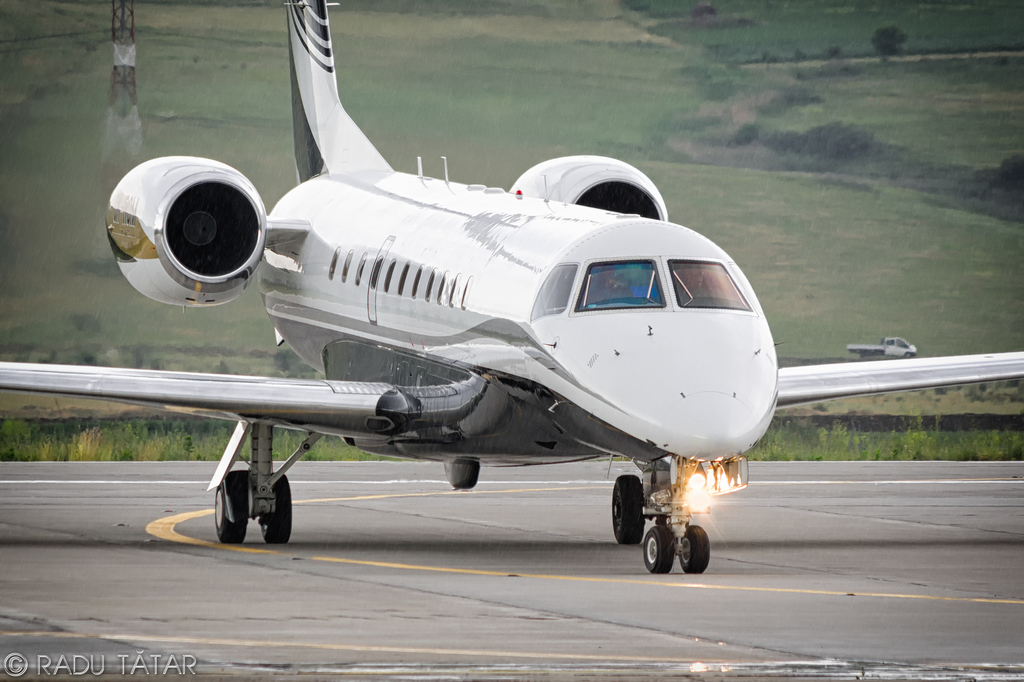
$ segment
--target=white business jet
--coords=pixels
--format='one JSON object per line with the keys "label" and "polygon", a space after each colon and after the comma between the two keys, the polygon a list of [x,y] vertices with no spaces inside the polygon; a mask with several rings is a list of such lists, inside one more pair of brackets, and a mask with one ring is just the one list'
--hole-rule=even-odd
{"label": "white business jet", "polygon": [[[454,488],[473,488],[482,465],[530,465],[621,455],[637,463],[642,476],[621,476],[613,486],[612,527],[618,543],[643,545],[644,564],[655,574],[670,571],[677,555],[683,571],[701,573],[709,566],[710,542],[692,515],[708,511],[709,498],[747,485],[746,453],[766,431],[777,408],[843,397],[1024,377],[1024,353],[814,366],[780,370],[767,320],[749,281],[727,253],[699,233],[669,222],[664,199],[646,175],[622,161],[589,155],[555,159],[528,170],[510,190],[472,185],[395,172],[346,113],[339,100],[325,0],[287,4],[297,184],[268,215],[255,187],[238,171],[217,161],[186,157],[159,158],[139,165],[120,182],[110,199],[106,233],[123,275],[141,293],[164,304],[201,307],[229,303],[257,276],[276,335],[327,379],[304,380],[0,362],[0,390],[117,401],[235,421],[237,426],[214,476],[217,537],[226,544],[243,542],[249,519],[257,519],[267,543],[285,543],[291,534],[291,495],[285,472],[324,434],[336,435],[370,453],[441,462]],[[301,429],[309,435],[291,457],[273,469],[273,428]],[[247,469],[233,470],[248,434],[251,451]]]}

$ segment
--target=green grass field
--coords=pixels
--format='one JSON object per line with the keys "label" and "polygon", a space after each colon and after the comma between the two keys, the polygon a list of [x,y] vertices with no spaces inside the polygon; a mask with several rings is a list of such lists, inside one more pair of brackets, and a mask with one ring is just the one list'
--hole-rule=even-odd
{"label": "green grass field", "polygon": [[1013,0],[987,0],[983,2],[879,2],[872,0],[722,0],[713,3],[719,14],[698,22],[691,21],[692,3],[673,0],[625,0],[622,4],[650,20],[652,30],[687,45],[700,45],[720,59],[732,62],[761,61],[767,56],[771,59],[818,57],[834,50],[845,56],[874,55],[870,37],[879,26],[892,23],[904,30],[908,38],[903,48],[910,53],[950,52],[1024,48],[1024,38],[1019,29],[1024,21],[1024,7]]}
{"label": "green grass field", "polygon": [[[0,461],[218,461],[234,426],[230,423],[204,420],[140,419],[124,420],[68,419],[55,422],[32,422],[10,418],[0,423]],[[880,432],[853,431],[839,423],[826,430],[798,417],[779,416],[748,457],[754,461],[885,460],[1020,461],[1024,456],[1024,432],[977,431],[941,432],[924,428],[920,423],[902,431]],[[353,461],[390,459],[361,452],[338,438],[327,438],[320,441],[303,459],[314,461]],[[274,456],[278,461],[287,458],[301,442],[304,434],[279,429],[275,432]]]}
{"label": "green grass field", "polygon": [[[1007,158],[1024,153],[1024,58],[956,59],[939,62],[827,62],[757,63],[767,51],[777,59],[816,58],[836,46],[844,56],[871,55],[870,33],[882,23],[897,23],[910,35],[905,50],[917,53],[1021,48],[1022,6],[998,0],[962,4],[834,2],[718,2],[719,25],[687,24],[691,4],[608,0],[509,2],[390,0],[347,2],[331,9],[340,89],[346,107],[396,169],[412,171],[422,155],[427,173],[440,174],[440,155],[448,156],[453,179],[507,187],[528,167],[547,158],[581,152],[617,156],[648,172],[666,197],[672,219],[710,236],[734,256],[760,295],[783,357],[843,357],[845,344],[899,334],[929,355],[1024,350],[1024,212],[1024,187],[992,193],[986,178]],[[110,73],[109,6],[90,1],[7,0],[0,13],[0,358],[297,375],[303,370],[279,356],[255,287],[232,304],[200,311],[161,306],[134,292],[115,269],[101,230],[106,196],[132,162],[169,154],[203,155],[234,165],[254,181],[270,208],[294,183],[284,14],[277,2],[137,2],[138,95],[145,144],[137,160],[102,161]],[[785,148],[785,136],[840,123],[870,142],[856,158]]]}

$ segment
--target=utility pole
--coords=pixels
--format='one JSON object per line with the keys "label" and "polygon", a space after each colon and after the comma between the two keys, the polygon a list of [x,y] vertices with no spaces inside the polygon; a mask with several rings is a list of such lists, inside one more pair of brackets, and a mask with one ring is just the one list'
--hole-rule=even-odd
{"label": "utility pole", "polygon": [[119,160],[131,160],[137,157],[142,148],[142,133],[137,104],[136,85],[136,57],[134,7],[134,0],[112,0],[111,36],[113,45],[113,64],[110,80],[109,105],[103,151],[104,162],[115,162]]}

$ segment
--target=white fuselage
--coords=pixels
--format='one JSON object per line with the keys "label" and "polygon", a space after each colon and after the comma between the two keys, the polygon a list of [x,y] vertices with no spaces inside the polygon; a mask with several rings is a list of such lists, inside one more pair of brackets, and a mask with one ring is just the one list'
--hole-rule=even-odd
{"label": "white fuselage", "polygon": [[[396,173],[364,173],[357,176],[321,176],[298,186],[277,203],[269,221],[305,221],[312,227],[303,242],[269,248],[259,272],[267,309],[279,332],[308,363],[324,371],[324,348],[340,340],[356,341],[387,352],[417,356],[465,368],[487,377],[490,372],[550,390],[552,415],[566,401],[636,440],[669,453],[710,458],[746,452],[763,435],[774,413],[777,389],[777,364],[771,333],[755,294],[740,269],[723,250],[698,233],[675,224],[508,194],[497,190]],[[594,262],[653,260],[667,304],[662,308],[577,312],[575,306],[587,267]],[[723,263],[753,310],[683,309],[671,294],[667,265],[670,258]],[[539,289],[552,268],[563,263],[580,264],[566,311],[530,320]],[[431,274],[430,301],[423,298]],[[422,267],[414,296],[413,281]]]}

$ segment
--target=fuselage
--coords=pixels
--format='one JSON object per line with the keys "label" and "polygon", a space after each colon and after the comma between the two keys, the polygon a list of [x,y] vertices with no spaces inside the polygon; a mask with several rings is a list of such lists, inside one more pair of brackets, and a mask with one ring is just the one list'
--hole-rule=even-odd
{"label": "fuselage", "polygon": [[[723,250],[696,232],[671,223],[507,194],[503,191],[396,173],[320,176],[293,189],[274,207],[270,220],[306,221],[311,228],[303,241],[269,249],[259,271],[266,307],[278,331],[306,362],[337,380],[387,381],[406,386],[441,384],[460,379],[460,372],[478,374],[501,390],[460,432],[418,441],[360,444],[383,452],[435,459],[473,454],[486,464],[518,464],[598,456],[610,452],[647,460],[670,453],[708,458],[745,453],[763,434],[773,416],[777,389],[777,363],[771,334],[756,296],[742,272]],[[683,306],[672,278],[680,263],[726,269],[746,309]],[[584,307],[593,273],[615,267],[634,267],[650,273],[647,304],[640,307]],[[561,305],[546,309],[538,303],[538,293],[558,266],[562,266]]]}

